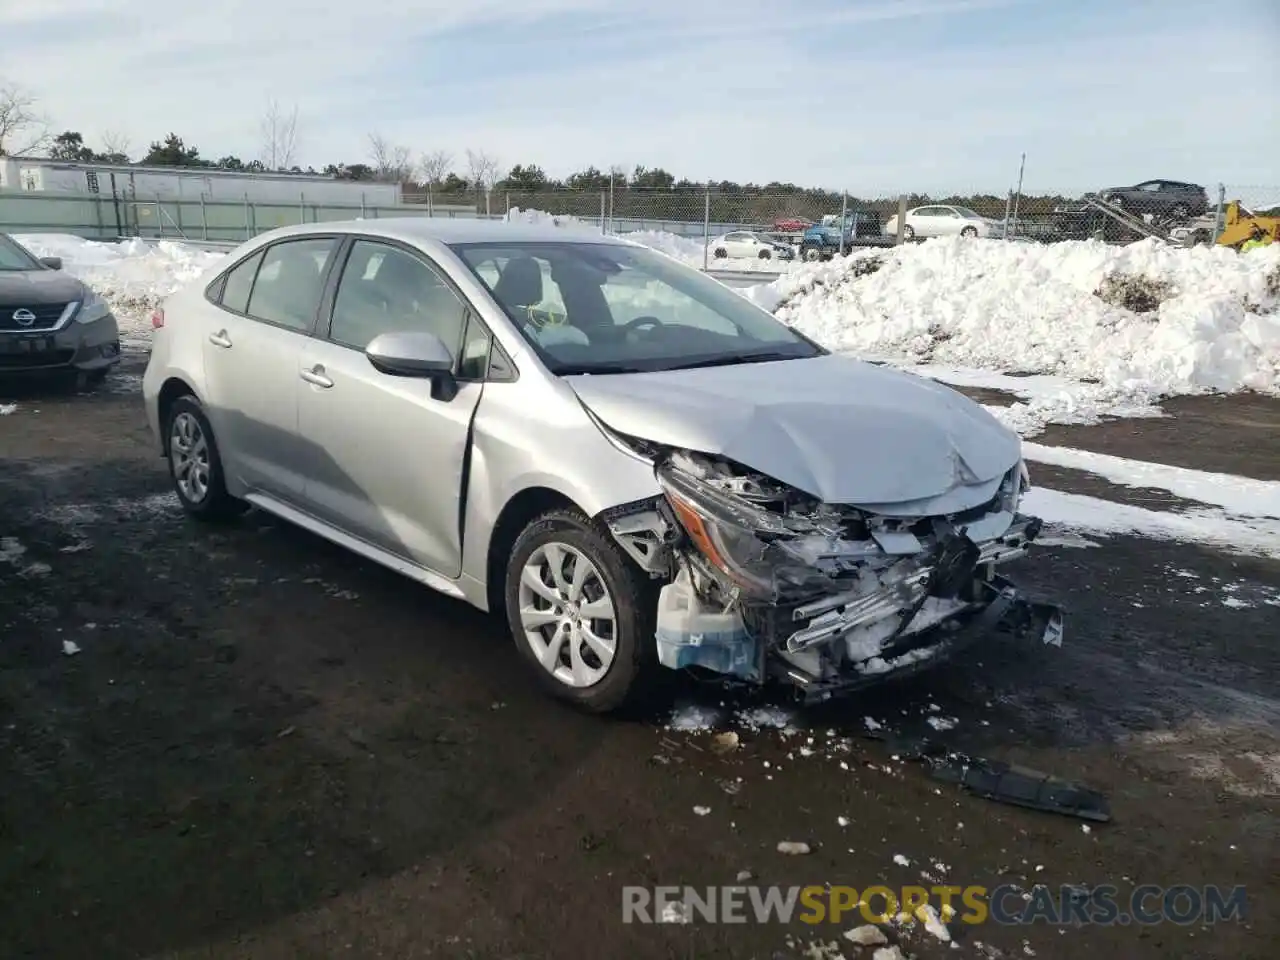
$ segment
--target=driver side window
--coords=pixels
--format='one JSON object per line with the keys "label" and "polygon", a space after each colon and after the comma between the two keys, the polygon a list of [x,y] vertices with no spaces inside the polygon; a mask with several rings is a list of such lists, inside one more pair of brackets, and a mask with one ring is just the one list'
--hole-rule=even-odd
{"label": "driver side window", "polygon": [[362,351],[373,338],[387,332],[429,332],[435,334],[453,354],[457,355],[466,316],[466,306],[439,275],[420,258],[393,245],[358,239],[353,244],[336,291],[329,340]]}

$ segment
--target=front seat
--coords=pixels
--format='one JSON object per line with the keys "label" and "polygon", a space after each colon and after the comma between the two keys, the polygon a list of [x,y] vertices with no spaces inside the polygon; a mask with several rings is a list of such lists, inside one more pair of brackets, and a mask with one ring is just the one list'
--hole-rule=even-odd
{"label": "front seat", "polygon": [[505,265],[493,290],[493,295],[498,302],[517,316],[520,323],[525,322],[524,314],[528,307],[538,304],[543,300],[543,277],[541,265],[533,257],[515,257]]}

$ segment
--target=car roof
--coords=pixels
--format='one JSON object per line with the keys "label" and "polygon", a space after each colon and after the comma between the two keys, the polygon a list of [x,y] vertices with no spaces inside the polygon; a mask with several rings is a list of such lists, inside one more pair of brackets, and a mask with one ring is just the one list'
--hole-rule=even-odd
{"label": "car roof", "polygon": [[[271,238],[339,233],[356,233],[405,240],[424,240],[447,244],[474,242],[582,242],[634,247],[634,242],[602,234],[588,225],[572,225],[560,226],[509,222],[495,219],[435,217],[410,217],[381,218],[309,223],[270,231]],[[267,235],[263,234],[257,239],[265,239]]]}

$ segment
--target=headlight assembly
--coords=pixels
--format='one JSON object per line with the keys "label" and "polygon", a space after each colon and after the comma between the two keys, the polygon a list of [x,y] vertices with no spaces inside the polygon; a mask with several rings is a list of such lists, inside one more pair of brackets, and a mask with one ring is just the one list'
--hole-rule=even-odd
{"label": "headlight assembly", "polygon": [[773,582],[771,568],[764,556],[772,540],[793,536],[778,517],[729,499],[713,488],[678,470],[666,468],[659,470],[657,476],[677,519],[696,548],[709,563],[742,589],[753,594],[773,593]]}
{"label": "headlight assembly", "polygon": [[110,312],[110,308],[105,299],[95,292],[89,292],[81,304],[75,318],[77,323],[91,323],[106,317]]}

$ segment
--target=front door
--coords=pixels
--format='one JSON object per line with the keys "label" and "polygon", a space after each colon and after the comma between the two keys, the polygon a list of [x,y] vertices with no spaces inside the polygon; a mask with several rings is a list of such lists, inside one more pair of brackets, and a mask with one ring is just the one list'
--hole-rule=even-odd
{"label": "front door", "polygon": [[337,285],[328,335],[308,342],[294,375],[299,386],[299,432],[307,446],[305,493],[308,510],[348,533],[445,576],[458,577],[462,566],[460,535],[463,473],[472,420],[483,390],[483,365],[472,371],[462,361],[455,365],[458,391],[449,397],[431,380],[380,374],[363,352],[377,334],[422,330],[437,335],[457,358],[488,357],[488,334],[471,316],[462,299],[420,253],[378,240],[355,240]]}

